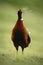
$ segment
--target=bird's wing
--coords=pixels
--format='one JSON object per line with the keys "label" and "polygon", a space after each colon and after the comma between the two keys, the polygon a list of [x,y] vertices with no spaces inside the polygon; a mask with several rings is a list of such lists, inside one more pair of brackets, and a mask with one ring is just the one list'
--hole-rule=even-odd
{"label": "bird's wing", "polygon": [[28,33],[28,43],[32,42],[31,41],[30,35]]}

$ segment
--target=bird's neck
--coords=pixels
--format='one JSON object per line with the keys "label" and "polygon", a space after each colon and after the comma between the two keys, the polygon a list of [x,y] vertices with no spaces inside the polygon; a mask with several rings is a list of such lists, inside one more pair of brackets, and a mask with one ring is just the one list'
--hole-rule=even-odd
{"label": "bird's neck", "polygon": [[22,16],[21,18],[18,18],[18,20],[23,20]]}
{"label": "bird's neck", "polygon": [[21,20],[22,17],[18,17],[18,20]]}
{"label": "bird's neck", "polygon": [[18,20],[23,20],[22,15],[18,14]]}

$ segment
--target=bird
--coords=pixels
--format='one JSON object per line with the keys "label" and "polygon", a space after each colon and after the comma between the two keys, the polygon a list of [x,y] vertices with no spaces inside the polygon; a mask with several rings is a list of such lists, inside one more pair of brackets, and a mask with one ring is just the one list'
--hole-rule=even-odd
{"label": "bird", "polygon": [[20,8],[17,13],[18,17],[18,18],[12,30],[11,39],[13,43],[15,48],[16,48],[17,52],[18,52],[19,45],[21,48],[23,53],[24,49],[24,48],[28,47],[29,43],[30,45],[31,39],[29,33],[26,28],[23,22],[24,22],[23,18],[22,17],[22,10]]}

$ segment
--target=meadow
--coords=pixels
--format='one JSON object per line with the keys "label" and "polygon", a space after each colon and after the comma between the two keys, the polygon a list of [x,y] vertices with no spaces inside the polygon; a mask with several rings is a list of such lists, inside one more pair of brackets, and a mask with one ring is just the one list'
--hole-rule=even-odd
{"label": "meadow", "polygon": [[[17,1],[13,0],[9,1],[11,0],[8,0],[4,1],[6,0],[2,1],[4,0],[0,0],[0,65],[43,65],[43,11],[42,13],[43,9],[42,6],[43,8],[42,2],[43,2],[42,0],[38,3],[36,1],[36,3],[35,7],[33,4],[35,2],[34,0],[31,1],[29,0],[29,3],[25,0],[25,3],[24,1],[22,2],[21,0],[19,5],[19,1],[15,0]],[[26,48],[25,49],[23,54],[22,55],[21,47],[19,47],[18,55],[15,48],[13,45],[13,42],[11,40],[11,35],[12,29],[16,22],[17,18],[17,11],[21,8],[23,12],[23,15],[24,23],[25,27],[29,30],[27,31],[30,31],[31,42],[29,46]],[[36,4],[39,4],[41,2],[41,3],[39,6]],[[30,7],[31,2],[32,4],[31,6]],[[21,4],[24,3],[23,5]],[[16,4],[17,2],[17,6]]]}

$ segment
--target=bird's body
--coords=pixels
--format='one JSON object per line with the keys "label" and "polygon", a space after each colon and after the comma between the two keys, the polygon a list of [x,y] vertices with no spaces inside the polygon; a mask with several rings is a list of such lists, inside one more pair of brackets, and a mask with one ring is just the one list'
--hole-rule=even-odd
{"label": "bird's body", "polygon": [[18,47],[21,46],[23,52],[24,48],[28,47],[28,45],[29,45],[31,40],[30,39],[29,33],[28,32],[25,27],[23,23],[23,20],[21,19],[22,17],[19,19],[18,19],[12,31],[12,37],[11,37],[14,45],[17,51],[18,51]]}

